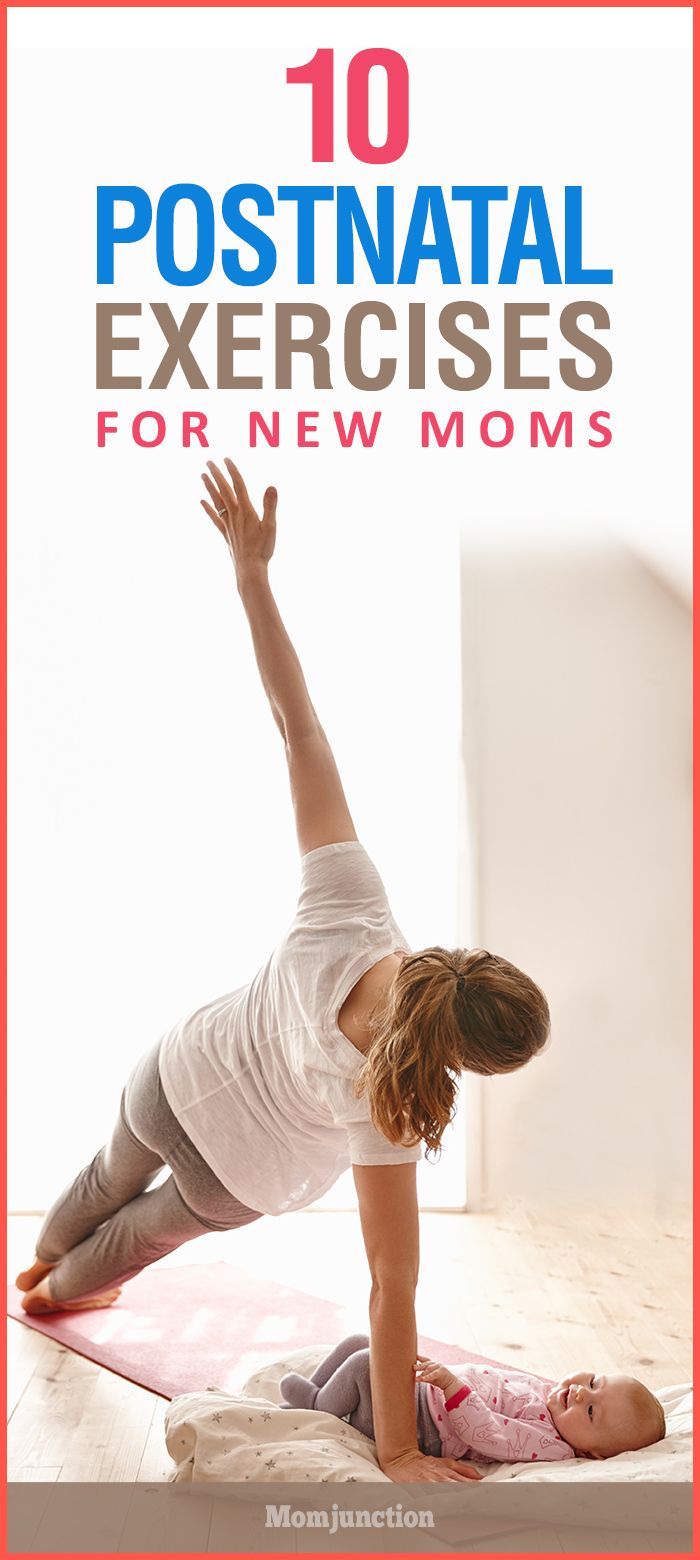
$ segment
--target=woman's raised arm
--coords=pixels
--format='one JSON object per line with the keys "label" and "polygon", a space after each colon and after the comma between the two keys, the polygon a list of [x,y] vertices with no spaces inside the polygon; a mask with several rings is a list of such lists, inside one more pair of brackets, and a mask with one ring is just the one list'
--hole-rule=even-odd
{"label": "woman's raised arm", "polygon": [[333,754],[310,698],[301,665],[284,626],[269,583],[268,566],[275,545],[277,493],[269,487],[264,496],[262,521],[255,511],[240,473],[229,458],[225,460],[230,482],[213,462],[207,462],[213,476],[202,475],[212,503],[202,500],[202,506],[226,539],[234,564],[239,594],[250,625],[258,668],[276,725],[284,739],[299,847],[302,855],[323,845],[357,839]]}

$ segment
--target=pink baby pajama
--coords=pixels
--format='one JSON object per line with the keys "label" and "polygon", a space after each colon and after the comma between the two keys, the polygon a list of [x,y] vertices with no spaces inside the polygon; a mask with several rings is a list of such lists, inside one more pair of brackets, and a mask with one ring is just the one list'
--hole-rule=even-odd
{"label": "pink baby pajama", "polygon": [[427,1384],[427,1406],[439,1432],[444,1457],[494,1460],[501,1462],[553,1461],[575,1457],[575,1451],[558,1434],[545,1404],[553,1384],[517,1371],[468,1364],[456,1368],[455,1375],[464,1385],[448,1397],[437,1387]]}

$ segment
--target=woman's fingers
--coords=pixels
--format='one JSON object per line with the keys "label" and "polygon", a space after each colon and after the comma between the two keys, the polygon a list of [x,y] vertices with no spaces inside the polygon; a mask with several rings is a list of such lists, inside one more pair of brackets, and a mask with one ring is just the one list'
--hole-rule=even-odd
{"label": "woman's fingers", "polygon": [[276,517],[277,493],[274,488],[268,488],[264,494],[261,528],[263,539],[263,558],[267,563],[270,559],[274,551],[276,536]]}
{"label": "woman's fingers", "polygon": [[228,540],[227,532],[223,520],[218,513],[212,506],[208,504],[206,500],[202,499],[201,504],[205,511],[212,520],[226,540]]}
{"label": "woman's fingers", "polygon": [[261,521],[252,505],[244,480],[232,460],[226,457],[224,462],[231,478],[230,483],[214,461],[207,461],[208,472],[201,475],[212,505],[205,505],[206,512],[222,532],[235,552],[236,567],[250,562],[268,563],[275,548],[277,491],[273,486],[265,491]]}
{"label": "woman's fingers", "polygon": [[218,487],[220,497],[225,506],[229,506],[235,510],[238,502],[235,492],[223,474],[213,461],[207,461],[207,465]]}
{"label": "woman's fingers", "polygon": [[456,1476],[460,1478],[466,1478],[472,1481],[480,1481],[482,1477],[476,1470],[464,1464],[453,1459],[447,1459],[447,1465]]}
{"label": "woman's fingers", "polygon": [[481,1480],[481,1475],[457,1462],[453,1459],[444,1459],[431,1455],[427,1455],[418,1450],[402,1455],[398,1458],[382,1465],[382,1470],[397,1482],[428,1481],[449,1482]]}
{"label": "woman's fingers", "polygon": [[236,494],[239,500],[250,504],[250,501],[246,486],[241,474],[230,458],[226,457],[224,462],[232,479]]}
{"label": "woman's fingers", "polygon": [[478,1474],[474,1475],[468,1470],[453,1458],[441,1458],[437,1460],[439,1472],[443,1478],[455,1481],[460,1481],[465,1478],[480,1477]]}
{"label": "woman's fingers", "polygon": [[217,486],[207,474],[203,472],[202,479],[212,500],[215,509],[219,512],[226,505]]}

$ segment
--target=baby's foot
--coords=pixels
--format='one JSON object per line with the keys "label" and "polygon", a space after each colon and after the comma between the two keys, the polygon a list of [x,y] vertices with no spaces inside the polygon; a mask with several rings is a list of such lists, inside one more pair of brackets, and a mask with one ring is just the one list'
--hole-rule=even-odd
{"label": "baby's foot", "polygon": [[111,1304],[117,1299],[121,1292],[119,1287],[85,1299],[65,1300],[54,1300],[51,1295],[47,1276],[23,1297],[21,1304],[27,1314],[43,1314],[51,1312],[86,1310],[96,1308],[102,1308]]}
{"label": "baby's foot", "polygon": [[301,1375],[291,1371],[280,1380],[280,1390],[288,1405],[292,1407],[310,1409],[314,1407],[316,1397],[319,1389],[317,1385]]}
{"label": "baby's foot", "polygon": [[19,1273],[15,1281],[16,1287],[26,1292],[34,1288],[56,1264],[44,1263],[37,1258],[30,1268]]}

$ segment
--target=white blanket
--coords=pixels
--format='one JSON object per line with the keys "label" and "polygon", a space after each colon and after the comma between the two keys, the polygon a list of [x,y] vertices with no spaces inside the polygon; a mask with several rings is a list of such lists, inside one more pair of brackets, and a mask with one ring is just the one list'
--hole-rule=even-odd
{"label": "white blanket", "polygon": [[[334,1345],[326,1344],[299,1351],[254,1373],[235,1396],[215,1389],[180,1396],[171,1402],[165,1418],[167,1448],[176,1466],[172,1481],[233,1482],[362,1482],[391,1483],[378,1466],[375,1443],[337,1417],[313,1410],[283,1410],[276,1406],[280,1400],[279,1381],[287,1371],[295,1369],[308,1376]],[[667,1417],[667,1438],[652,1447],[601,1461],[578,1459],[558,1463],[478,1465],[486,1479],[537,1482],[605,1481],[686,1482],[692,1477],[692,1388],[687,1385],[662,1389],[658,1394]]]}

